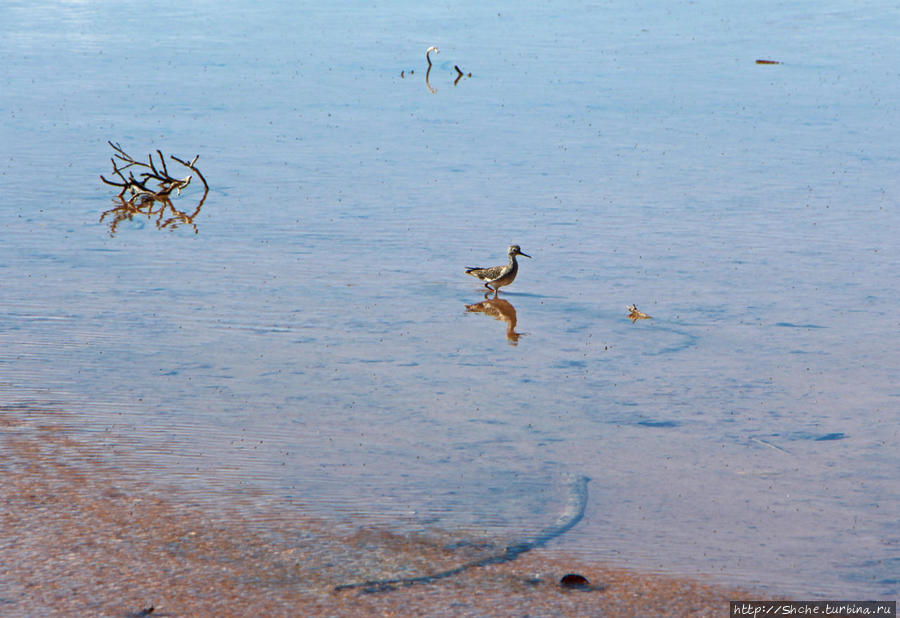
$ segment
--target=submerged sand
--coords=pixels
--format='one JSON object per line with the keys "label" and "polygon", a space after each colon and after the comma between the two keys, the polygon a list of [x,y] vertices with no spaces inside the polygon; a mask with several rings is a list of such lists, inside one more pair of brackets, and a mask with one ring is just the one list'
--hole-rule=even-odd
{"label": "submerged sand", "polygon": [[[201,502],[195,494],[142,477],[142,472],[39,415],[0,410],[0,505],[0,615],[203,616],[726,616],[729,600],[756,596],[691,580],[637,572],[573,558],[544,548],[532,550],[509,562],[476,567],[448,578],[407,586],[361,587],[336,592],[335,586],[369,580],[409,577],[438,572],[476,559],[491,548],[449,543],[441,534],[397,534],[381,529],[350,530],[305,514],[302,505],[275,505],[246,494]],[[587,589],[567,589],[559,586],[560,577],[575,571],[592,583]]]}

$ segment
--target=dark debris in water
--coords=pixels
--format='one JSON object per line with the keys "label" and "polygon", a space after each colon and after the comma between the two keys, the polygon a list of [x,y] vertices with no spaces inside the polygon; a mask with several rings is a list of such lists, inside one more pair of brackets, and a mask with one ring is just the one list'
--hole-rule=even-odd
{"label": "dark debris in water", "polygon": [[574,590],[587,591],[601,591],[607,587],[603,585],[591,585],[590,581],[587,578],[580,574],[574,573],[568,573],[561,578],[559,584],[562,588]]}
{"label": "dark debris in water", "polygon": [[665,421],[657,421],[646,420],[640,421],[637,424],[641,426],[657,428],[671,428],[676,427],[680,424],[676,421],[667,420]]}
{"label": "dark debris in water", "polygon": [[560,585],[566,588],[583,588],[589,585],[589,580],[580,574],[570,573],[563,576],[560,581]]}
{"label": "dark debris in water", "polygon": [[813,324],[798,324],[787,322],[779,322],[774,324],[775,326],[789,328],[795,328],[818,329],[825,328],[824,326]]}
{"label": "dark debris in water", "polygon": [[815,441],[830,441],[839,440],[843,439],[847,437],[843,432],[834,432],[815,438]]}

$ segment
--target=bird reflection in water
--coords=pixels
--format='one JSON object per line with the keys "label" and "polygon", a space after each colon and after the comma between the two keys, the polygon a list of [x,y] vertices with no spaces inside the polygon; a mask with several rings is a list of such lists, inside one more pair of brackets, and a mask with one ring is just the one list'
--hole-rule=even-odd
{"label": "bird reflection in water", "polygon": [[504,299],[496,298],[492,298],[481,302],[465,306],[468,312],[479,313],[483,313],[505,322],[507,326],[506,333],[506,338],[511,345],[517,345],[518,341],[522,334],[515,331],[517,320],[516,310],[510,302]]}

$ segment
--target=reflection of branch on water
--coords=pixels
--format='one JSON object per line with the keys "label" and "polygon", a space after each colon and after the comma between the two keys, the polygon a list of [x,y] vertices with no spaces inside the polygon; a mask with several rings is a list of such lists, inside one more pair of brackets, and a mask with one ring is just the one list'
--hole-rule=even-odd
{"label": "reflection of branch on water", "polygon": [[[190,224],[198,232],[193,220],[199,213],[208,194],[209,188],[205,178],[196,166],[199,154],[189,162],[171,155],[169,158],[190,170],[192,174],[180,179],[170,175],[165,158],[160,150],[156,150],[159,162],[155,161],[152,152],[146,162],[136,160],[125,152],[119,144],[108,142],[116,152],[112,159],[113,171],[119,180],[110,180],[101,175],[101,179],[104,183],[121,189],[115,200],[119,205],[101,214],[100,222],[109,215],[113,215],[110,222],[110,235],[114,234],[118,224],[125,219],[131,220],[136,213],[150,217],[157,215],[156,226],[160,229],[166,228],[173,229],[183,224]],[[204,193],[191,214],[175,208],[172,202],[172,192],[178,195],[190,185],[194,173],[204,185]],[[122,173],[132,167],[146,169],[135,177],[134,171],[128,171],[127,177]],[[131,197],[124,198],[127,192]]]}
{"label": "reflection of branch on water", "polygon": [[425,80],[428,90],[433,94],[437,93],[437,89],[433,88],[430,83],[429,78],[430,76],[431,66],[429,63],[429,66],[426,72]]}
{"label": "reflection of branch on water", "polygon": [[[175,208],[169,198],[165,197],[154,198],[147,196],[136,196],[126,201],[122,196],[118,196],[114,199],[119,205],[103,213],[100,218],[101,223],[108,215],[112,215],[109,223],[110,227],[110,235],[114,235],[118,224],[125,220],[132,220],[135,214],[144,215],[149,219],[155,215],[157,216],[155,224],[158,229],[175,229],[179,226],[185,224],[190,225],[196,234],[198,231],[194,219],[202,207],[202,199],[191,215]],[[167,213],[171,214],[166,218]]]}
{"label": "reflection of branch on water", "polygon": [[585,476],[574,476],[569,479],[569,495],[567,503],[556,522],[529,539],[509,545],[500,553],[433,574],[414,577],[379,580],[375,580],[339,585],[334,588],[336,592],[354,589],[361,589],[365,592],[378,592],[392,590],[398,586],[410,586],[423,583],[430,583],[457,575],[469,569],[484,566],[512,561],[522,554],[543,545],[574,527],[583,517],[587,503],[589,478]]}
{"label": "reflection of branch on water", "polygon": [[466,306],[467,312],[480,312],[506,322],[507,326],[506,336],[509,342],[513,345],[517,345],[518,340],[522,335],[516,332],[517,316],[514,306],[505,299],[494,298]]}

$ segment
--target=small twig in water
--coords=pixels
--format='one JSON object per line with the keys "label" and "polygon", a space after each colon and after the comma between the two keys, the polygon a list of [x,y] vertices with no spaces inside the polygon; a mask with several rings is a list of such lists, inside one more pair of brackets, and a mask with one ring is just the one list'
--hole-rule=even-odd
{"label": "small twig in water", "polygon": [[633,323],[640,319],[650,319],[650,316],[642,312],[637,309],[636,305],[632,304],[629,308],[628,306],[629,313],[628,318],[630,318]]}
{"label": "small twig in water", "polygon": [[749,438],[753,441],[776,450],[789,454],[791,452],[783,448],[765,440],[760,439],[753,437]]}
{"label": "small twig in water", "polygon": [[456,85],[463,76],[464,75],[463,73],[458,66],[459,65],[454,65],[454,68],[457,72],[457,76],[455,80],[454,81],[454,86]]}
{"label": "small twig in water", "polygon": [[437,47],[433,46],[430,46],[426,51],[426,59],[429,66],[429,67],[432,66],[432,62],[430,58],[430,54],[433,50],[436,54],[440,53]]}

